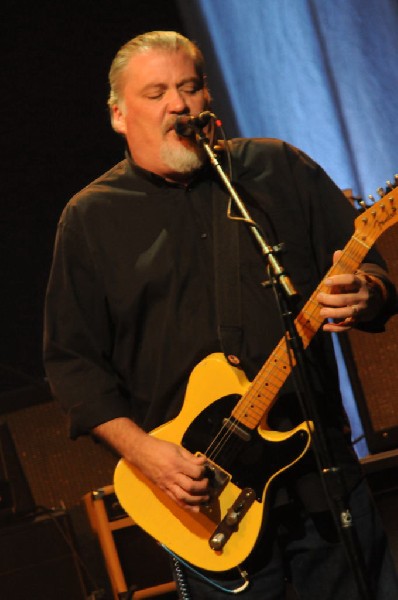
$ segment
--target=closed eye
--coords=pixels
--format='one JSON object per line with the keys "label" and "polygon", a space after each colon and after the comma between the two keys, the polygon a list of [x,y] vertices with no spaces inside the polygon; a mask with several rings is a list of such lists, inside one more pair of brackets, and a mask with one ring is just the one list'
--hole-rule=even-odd
{"label": "closed eye", "polygon": [[190,80],[192,81],[182,83],[180,86],[178,86],[179,91],[188,94],[194,94],[200,90],[204,88],[200,81],[196,80]]}
{"label": "closed eye", "polygon": [[154,100],[162,98],[164,96],[164,92],[159,92],[159,93],[147,95],[145,96],[149,99],[154,99]]}
{"label": "closed eye", "polygon": [[184,93],[191,94],[195,94],[200,89],[196,86],[185,86],[181,88],[180,87],[180,91]]}

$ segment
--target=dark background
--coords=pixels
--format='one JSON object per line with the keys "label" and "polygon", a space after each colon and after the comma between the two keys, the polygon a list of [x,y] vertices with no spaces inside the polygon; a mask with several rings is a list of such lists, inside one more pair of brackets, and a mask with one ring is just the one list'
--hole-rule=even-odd
{"label": "dark background", "polygon": [[0,6],[0,56],[1,150],[0,273],[1,281],[0,414],[17,405],[16,391],[29,388],[40,395],[44,376],[42,361],[42,319],[44,296],[51,260],[56,225],[62,209],[71,196],[122,158],[124,149],[123,141],[111,128],[107,112],[108,72],[113,57],[122,44],[138,34],[155,29],[177,30],[198,42],[206,57],[208,75],[216,112],[222,104],[221,112],[228,135],[236,135],[235,120],[200,12],[193,0],[66,0],[3,0]]}
{"label": "dark background", "polygon": [[1,161],[0,261],[1,289],[0,406],[9,409],[9,393],[22,388],[40,386],[44,376],[42,364],[42,317],[45,288],[48,276],[57,221],[64,206],[72,195],[123,157],[123,143],[113,131],[109,123],[106,103],[108,91],[107,75],[112,58],[121,45],[136,34],[153,29],[174,29],[185,33],[175,2],[162,0],[101,0],[16,2],[4,0],[0,8],[1,70],[1,138],[2,142]]}

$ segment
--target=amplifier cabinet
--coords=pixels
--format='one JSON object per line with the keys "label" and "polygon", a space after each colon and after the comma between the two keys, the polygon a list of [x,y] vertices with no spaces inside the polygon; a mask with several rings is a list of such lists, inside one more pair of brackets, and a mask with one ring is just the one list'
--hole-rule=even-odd
{"label": "amplifier cabinet", "polygon": [[[398,448],[398,372],[397,365],[398,343],[398,315],[394,315],[386,325],[386,331],[372,334],[353,329],[345,336],[340,336],[341,343],[359,411],[361,417],[368,446],[371,453],[380,453]],[[398,288],[398,227],[394,226],[383,234],[377,242],[377,246],[388,266],[391,279]]]}
{"label": "amplifier cabinet", "polygon": [[[169,597],[177,597],[174,593],[176,586],[173,580],[170,560],[168,554],[127,515],[120,505],[114,492],[114,487],[109,485],[85,494],[83,500],[91,526],[97,537],[102,551],[112,590],[115,600],[119,600],[125,597],[139,599],[171,594]],[[135,589],[133,596],[128,593]]]}
{"label": "amplifier cabinet", "polygon": [[361,463],[366,477],[374,496],[389,542],[395,564],[398,572],[398,515],[397,511],[398,501],[398,450],[389,450],[381,453],[370,455],[361,459]]}
{"label": "amplifier cabinet", "polygon": [[86,592],[75,549],[73,536],[68,517],[64,511],[53,511],[52,513],[7,523],[0,528],[0,597],[5,600],[48,600],[52,599],[61,600],[86,600]]}

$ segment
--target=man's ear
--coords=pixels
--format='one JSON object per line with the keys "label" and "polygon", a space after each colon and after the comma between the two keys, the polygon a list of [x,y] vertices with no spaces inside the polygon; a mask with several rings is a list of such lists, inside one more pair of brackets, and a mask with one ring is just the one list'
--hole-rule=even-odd
{"label": "man's ear", "polygon": [[126,131],[126,126],[124,114],[116,103],[111,109],[111,117],[112,125],[115,131],[120,134],[125,135]]}

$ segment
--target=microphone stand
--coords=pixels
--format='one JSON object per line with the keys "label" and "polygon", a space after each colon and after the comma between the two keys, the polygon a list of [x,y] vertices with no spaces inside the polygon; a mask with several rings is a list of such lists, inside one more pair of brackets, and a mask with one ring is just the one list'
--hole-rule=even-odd
{"label": "microphone stand", "polygon": [[211,163],[234,202],[236,207],[249,227],[263,254],[268,260],[272,278],[277,294],[287,335],[286,338],[295,359],[296,376],[302,396],[300,401],[305,420],[314,422],[314,428],[311,434],[313,438],[314,453],[321,478],[325,489],[331,512],[333,516],[354,575],[361,600],[375,600],[371,592],[365,564],[350,510],[346,503],[346,497],[344,481],[339,467],[334,465],[317,406],[311,386],[301,338],[296,330],[293,313],[290,307],[290,301],[298,294],[289,278],[280,264],[276,254],[278,249],[268,245],[256,226],[243,202],[233,187],[228,177],[225,173],[211,147],[208,139],[202,130],[203,125],[191,123],[190,127],[195,133],[196,140],[204,149]]}

